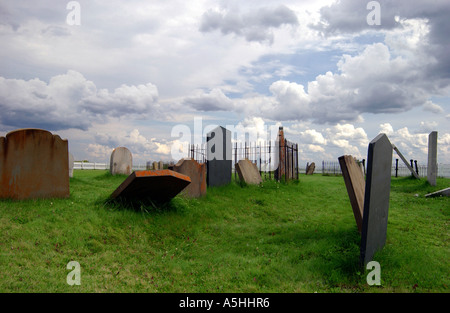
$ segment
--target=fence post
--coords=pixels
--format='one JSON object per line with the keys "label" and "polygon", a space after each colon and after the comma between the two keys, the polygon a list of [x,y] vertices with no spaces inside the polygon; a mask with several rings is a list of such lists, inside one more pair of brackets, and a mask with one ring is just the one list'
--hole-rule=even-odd
{"label": "fence post", "polygon": [[398,165],[399,159],[396,159],[395,175],[395,177],[398,177]]}

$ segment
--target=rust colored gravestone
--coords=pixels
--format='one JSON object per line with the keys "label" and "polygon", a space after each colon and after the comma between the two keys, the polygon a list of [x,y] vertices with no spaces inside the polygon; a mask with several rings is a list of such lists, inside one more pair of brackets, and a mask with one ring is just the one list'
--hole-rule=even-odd
{"label": "rust colored gravestone", "polygon": [[126,148],[124,147],[119,147],[115,149],[114,149],[111,155],[110,160],[110,171],[112,175],[130,175],[132,172],[132,155],[130,151]]}
{"label": "rust colored gravestone", "polygon": [[261,175],[260,174],[258,169],[256,165],[247,159],[244,159],[235,164],[235,167],[238,174],[240,180],[248,184],[258,184],[262,183]]}
{"label": "rust colored gravestone", "polygon": [[0,198],[6,198],[20,200],[25,199],[48,198],[66,198],[70,196],[69,183],[69,168],[68,141],[61,139],[58,135],[54,135],[46,130],[36,129],[21,129],[10,132],[4,137],[0,137]]}
{"label": "rust colored gravestone", "polygon": [[160,203],[168,202],[179,193],[188,185],[191,183],[191,179],[187,176],[170,170],[157,170],[153,171],[135,171],[114,191],[110,197],[112,199],[124,199],[131,202],[146,202],[149,200],[153,202]]}
{"label": "rust colored gravestone", "polygon": [[361,169],[353,157],[349,155],[345,155],[338,158],[342,172],[348,194],[353,211],[358,230],[361,234],[362,228],[362,224],[364,205],[365,181]]}
{"label": "rust colored gravestone", "polygon": [[206,178],[206,164],[201,164],[191,158],[186,159],[181,159],[178,163],[173,166],[173,171],[190,177],[191,182],[182,192],[185,196],[195,198],[201,197],[205,195],[207,191]]}

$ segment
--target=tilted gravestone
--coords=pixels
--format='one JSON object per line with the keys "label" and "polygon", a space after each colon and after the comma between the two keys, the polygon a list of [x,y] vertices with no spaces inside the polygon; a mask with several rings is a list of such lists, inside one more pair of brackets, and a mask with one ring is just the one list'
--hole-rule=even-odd
{"label": "tilted gravestone", "polygon": [[385,134],[380,134],[370,142],[368,149],[366,184],[365,190],[363,218],[361,239],[360,252],[360,260],[362,264],[366,264],[371,261],[375,253],[384,247],[386,241],[390,190],[391,174],[393,147],[388,138]]}
{"label": "tilted gravestone", "polygon": [[235,167],[238,174],[240,180],[248,184],[258,184],[262,183],[262,179],[258,169],[256,165],[247,159],[244,159],[235,164]]}
{"label": "tilted gravestone", "polygon": [[66,198],[70,196],[68,171],[69,171],[68,140],[62,140],[58,135],[54,135],[46,130],[36,129],[20,129],[8,133],[5,137],[0,137],[0,198],[4,199],[6,198],[18,200],[42,198]]}
{"label": "tilted gravestone", "polygon": [[110,171],[112,175],[130,175],[132,172],[132,155],[130,151],[126,148],[124,147],[119,147],[115,149],[114,149],[111,155],[110,160]]}
{"label": "tilted gravestone", "polygon": [[449,188],[444,189],[428,194],[424,196],[427,198],[439,197],[443,196],[450,197],[450,186]]}
{"label": "tilted gravestone", "polygon": [[311,164],[307,166],[306,173],[306,175],[313,175],[315,170],[315,164],[313,161]]}
{"label": "tilted gravestone", "polygon": [[435,130],[429,134],[428,145],[428,154],[427,175],[427,179],[431,186],[436,186],[437,170],[437,140],[438,134]]}
{"label": "tilted gravestone", "polygon": [[410,171],[413,176],[418,179],[420,179],[419,175],[416,173],[412,167],[408,162],[403,155],[395,145],[393,145],[393,149],[395,150],[397,154],[401,159]]}
{"label": "tilted gravestone", "polygon": [[201,164],[191,158],[189,159],[181,159],[178,163],[173,166],[173,171],[190,177],[191,182],[182,192],[186,197],[197,198],[206,195],[207,190],[206,181],[206,164]]}
{"label": "tilted gravestone", "polygon": [[69,155],[69,159],[68,163],[69,169],[69,177],[72,178],[73,176],[74,162],[74,158],[72,154],[70,152]]}
{"label": "tilted gravestone", "polygon": [[114,200],[123,199],[130,202],[130,204],[151,202],[154,203],[164,203],[169,201],[184,189],[191,181],[188,176],[169,170],[156,170],[152,171],[136,171],[126,178],[124,182],[111,194],[110,198]]}
{"label": "tilted gravestone", "polygon": [[232,155],[231,132],[223,127],[219,126],[207,134],[207,186],[219,186],[228,184],[231,182],[232,164]]}
{"label": "tilted gravestone", "polygon": [[364,207],[364,203],[365,183],[364,176],[359,166],[353,157],[349,155],[345,155],[338,158],[348,194],[354,215],[358,230],[361,234],[362,228],[363,213]]}

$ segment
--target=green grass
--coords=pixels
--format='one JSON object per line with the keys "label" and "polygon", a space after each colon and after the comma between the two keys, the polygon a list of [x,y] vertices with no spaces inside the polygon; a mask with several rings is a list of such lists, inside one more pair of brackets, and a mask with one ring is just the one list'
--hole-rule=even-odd
{"label": "green grass", "polygon": [[[369,286],[366,281],[368,271],[359,266],[359,248],[360,238],[342,177],[300,175],[300,182],[280,183],[269,181],[260,186],[243,186],[234,182],[227,186],[209,189],[206,197],[199,199],[176,198],[164,208],[144,207],[134,210],[105,200],[126,177],[109,175],[106,171],[79,171],[70,181],[71,194],[69,199],[14,201],[0,200],[0,292],[250,292],[289,293],[308,292],[449,292],[449,235],[448,230],[450,207],[448,198],[425,199],[423,195],[450,186],[450,179],[438,178],[438,186],[432,188],[424,179],[392,178],[387,241],[385,247],[373,258],[381,264],[381,286]],[[69,286],[65,280],[70,271],[66,267],[70,261],[78,261],[81,267],[81,286]]]}

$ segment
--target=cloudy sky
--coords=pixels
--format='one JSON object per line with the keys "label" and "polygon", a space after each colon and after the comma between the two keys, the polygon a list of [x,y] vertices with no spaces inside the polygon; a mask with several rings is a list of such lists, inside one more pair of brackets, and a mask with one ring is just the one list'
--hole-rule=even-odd
{"label": "cloudy sky", "polygon": [[171,160],[174,146],[188,137],[177,130],[191,130],[192,141],[200,141],[208,127],[215,125],[227,126],[264,140],[270,127],[284,126],[287,139],[300,144],[300,163],[336,160],[343,153],[366,159],[368,143],[381,132],[385,133],[407,158],[426,164],[428,133],[438,131],[438,163],[450,164],[450,2],[446,0],[424,1],[392,0],[376,1],[346,0],[336,1],[270,0],[124,1],[0,0],[0,136],[18,128],[43,128],[69,140],[69,148],[75,159],[109,163],[110,152],[117,146],[128,146],[136,163],[154,160]]}

